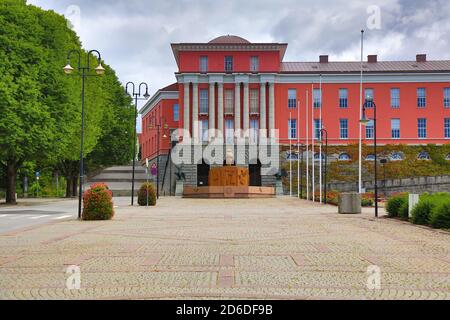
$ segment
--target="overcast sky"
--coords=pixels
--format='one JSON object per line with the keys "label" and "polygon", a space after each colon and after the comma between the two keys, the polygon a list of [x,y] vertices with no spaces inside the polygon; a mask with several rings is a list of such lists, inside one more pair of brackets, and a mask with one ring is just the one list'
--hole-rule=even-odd
{"label": "overcast sky", "polygon": [[450,0],[336,0],[332,1],[320,0],[240,0],[210,1],[173,0],[30,0],[28,2],[65,15],[71,20],[86,49],[99,49],[105,61],[116,70],[121,81],[147,81],[152,92],[175,81],[176,64],[170,47],[171,42],[206,42],[219,35],[232,34],[241,36],[252,42],[285,42],[289,44],[284,61],[317,61],[320,54],[329,54],[331,60],[358,60],[360,53],[360,29],[366,29],[365,54],[378,54],[381,60],[415,59],[415,53],[427,53],[430,59],[450,59],[449,33],[450,29]]}

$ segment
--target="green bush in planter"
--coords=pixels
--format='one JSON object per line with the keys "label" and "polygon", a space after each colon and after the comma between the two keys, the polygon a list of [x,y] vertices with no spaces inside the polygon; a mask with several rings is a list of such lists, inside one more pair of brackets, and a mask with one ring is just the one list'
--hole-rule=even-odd
{"label": "green bush in planter", "polygon": [[147,200],[146,198],[148,194],[148,205],[153,206],[157,205],[156,204],[156,192],[155,187],[153,184],[149,183],[144,183],[140,188],[138,192],[138,204],[141,206],[146,206],[147,204]]}
{"label": "green bush in planter", "polygon": [[109,220],[114,216],[114,212],[112,198],[112,192],[108,188],[106,184],[100,183],[92,184],[91,188],[84,192],[83,197],[83,205],[82,220]]}
{"label": "green bush in planter", "polygon": [[411,218],[412,223],[422,225],[428,225],[430,221],[430,216],[433,209],[435,205],[434,206],[433,202],[428,199],[422,199],[424,200],[420,200],[418,204],[412,209],[412,220]]}
{"label": "green bush in planter", "polygon": [[435,207],[431,214],[430,220],[430,224],[435,228],[439,228],[450,229],[450,202],[446,202],[439,205]]}
{"label": "green bush in planter", "polygon": [[389,216],[392,217],[398,217],[401,206],[408,202],[408,195],[397,195],[399,196],[394,196],[389,199],[386,206],[386,212],[387,210]]}

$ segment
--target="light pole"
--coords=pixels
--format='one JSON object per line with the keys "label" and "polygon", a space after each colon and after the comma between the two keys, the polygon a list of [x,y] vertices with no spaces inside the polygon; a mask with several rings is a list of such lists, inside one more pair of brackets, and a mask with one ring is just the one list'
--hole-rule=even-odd
{"label": "light pole", "polygon": [[83,152],[84,136],[84,118],[85,96],[85,78],[89,76],[96,76],[88,72],[92,70],[90,66],[90,58],[91,54],[97,54],[98,66],[94,70],[97,75],[103,75],[105,72],[105,70],[101,63],[101,55],[99,51],[95,50],[90,50],[87,54],[87,64],[84,66],[81,65],[81,55],[80,51],[76,50],[70,50],[67,57],[68,63],[63,69],[66,74],[71,74],[75,69],[70,65],[70,61],[72,53],[76,53],[78,59],[77,68],[80,73],[81,71],[82,85],[81,100],[82,104],[81,117],[82,115],[81,130],[80,155],[79,182],[79,197],[78,214],[78,218],[81,219],[82,199],[82,195],[84,175],[84,156]]}
{"label": "light pole", "polygon": [[[375,190],[375,217],[378,217],[378,194],[377,171],[377,126],[376,109],[377,109],[376,105],[373,101],[373,97],[369,96],[367,96],[362,108],[362,117],[360,121],[361,125],[367,126],[370,121],[371,120],[373,121],[374,129],[374,153],[375,161],[374,174],[375,186],[374,184]],[[366,109],[368,104],[372,105],[374,109],[374,115],[373,119],[369,119],[366,116]]]}
{"label": "light pole", "polygon": [[[324,176],[324,204],[327,204],[327,168],[328,148],[328,132],[325,128],[321,128],[320,133],[321,145],[323,142],[322,136],[324,133],[325,137],[325,157]],[[323,161],[323,157],[321,153],[320,155],[321,159],[320,158],[321,163]]]}
{"label": "light pole", "polygon": [[[138,100],[147,100],[150,96],[148,92],[148,86],[147,84],[143,82],[139,84],[138,91],[136,92],[136,88],[134,83],[132,82],[128,82],[125,87],[125,90],[126,94],[129,94],[134,97],[135,108],[134,119],[133,149],[132,180],[131,202],[131,206],[135,205],[134,204],[134,194],[135,172],[136,150],[136,146],[137,142],[136,139],[137,111],[137,104]],[[146,90],[144,95],[142,96],[145,98],[139,98],[141,95],[141,86],[144,85]],[[128,85],[132,85],[132,92],[128,93]]]}
{"label": "light pole", "polygon": [[[160,146],[160,131],[168,129],[168,126],[164,117],[160,118],[160,119],[159,123],[151,124],[147,127],[151,130],[156,130],[157,132],[157,151],[156,155],[157,159],[157,171],[156,175],[157,181],[157,199],[159,199],[159,166]],[[167,138],[167,134],[163,133],[163,138]],[[164,124],[160,123],[162,122],[161,120],[163,120]],[[154,117],[153,120],[155,119]]]}

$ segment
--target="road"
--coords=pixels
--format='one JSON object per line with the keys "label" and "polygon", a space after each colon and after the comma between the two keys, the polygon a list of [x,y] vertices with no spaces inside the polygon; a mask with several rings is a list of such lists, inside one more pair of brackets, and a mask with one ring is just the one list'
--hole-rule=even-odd
{"label": "road", "polygon": [[[33,199],[26,202],[21,202],[16,206],[12,206],[0,205],[0,234],[48,223],[76,219],[78,211],[78,199],[53,199],[49,200],[43,199]],[[114,198],[115,207],[128,205],[129,197],[120,197],[118,198]]]}

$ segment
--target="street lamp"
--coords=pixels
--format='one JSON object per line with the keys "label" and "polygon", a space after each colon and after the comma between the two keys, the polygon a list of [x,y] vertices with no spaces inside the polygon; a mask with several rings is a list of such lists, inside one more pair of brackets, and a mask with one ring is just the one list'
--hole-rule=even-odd
{"label": "street lamp", "polygon": [[[130,95],[134,96],[135,109],[134,118],[134,124],[133,147],[133,158],[132,181],[131,202],[131,206],[133,206],[134,202],[134,194],[135,172],[136,150],[136,146],[137,142],[136,140],[137,110],[137,104],[138,100],[147,100],[150,96],[148,92],[148,85],[144,82],[140,83],[138,89],[138,91],[134,90],[137,88],[133,82],[128,82],[125,87],[125,90],[126,94],[130,94]],[[143,84],[145,87],[145,93],[143,94],[143,98],[139,98],[141,95],[141,88]],[[132,85],[132,92],[128,93],[128,85]]]}
{"label": "street lamp", "polygon": [[[320,141],[322,145],[323,143],[323,141],[322,136],[325,135],[325,157],[324,176],[324,204],[327,204],[327,167],[328,147],[328,132],[325,128],[321,128],[320,131]],[[321,154],[320,154],[320,160],[322,163],[323,159],[323,155]]]}
{"label": "street lamp", "polygon": [[[156,175],[157,181],[157,199],[159,199],[159,171],[160,141],[160,130],[164,130],[168,129],[168,126],[164,117],[160,118],[160,119],[159,123],[155,124],[151,124],[147,127],[151,130],[156,130],[157,132],[157,155],[156,153],[157,161],[157,171]],[[167,138],[167,135],[163,132],[163,138]],[[161,122],[162,118],[164,123],[163,125]]]}
{"label": "street lamp", "polygon": [[[89,76],[103,75],[105,72],[105,70],[101,63],[101,55],[99,51],[95,50],[90,50],[87,54],[87,64],[84,66],[81,65],[81,55],[80,51],[76,50],[69,50],[67,58],[67,65],[63,69],[66,74],[69,75],[73,73],[75,69],[70,65],[70,62],[72,53],[76,54],[78,59],[77,64],[77,70],[81,72],[82,84],[82,91],[81,95],[82,107],[82,114],[80,151],[79,186],[79,197],[78,214],[78,218],[81,219],[82,199],[83,182],[84,170],[84,156],[83,152],[84,138],[84,117],[85,95],[85,78]],[[98,66],[94,70],[96,74],[88,73],[92,70],[90,64],[90,59],[92,53],[97,55]]]}
{"label": "street lamp", "polygon": [[[362,119],[361,117],[360,122],[363,126],[367,126],[371,120],[373,121],[374,131],[374,153],[375,161],[374,174],[375,186],[374,184],[375,190],[375,217],[378,217],[378,194],[377,171],[377,125],[376,110],[377,108],[372,96],[366,96],[365,103],[363,104],[362,111]],[[369,104],[373,106],[374,110],[374,115],[373,119],[370,119],[366,117],[366,109]]]}

